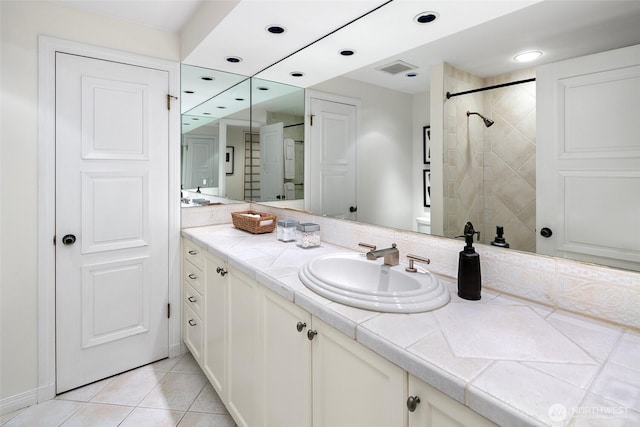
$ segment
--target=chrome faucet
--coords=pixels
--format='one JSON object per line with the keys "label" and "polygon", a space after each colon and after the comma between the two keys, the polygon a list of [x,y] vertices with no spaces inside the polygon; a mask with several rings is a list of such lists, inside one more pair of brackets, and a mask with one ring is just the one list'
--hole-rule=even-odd
{"label": "chrome faucet", "polygon": [[393,243],[391,248],[382,249],[376,250],[372,250],[367,252],[366,256],[368,260],[375,260],[381,257],[384,257],[384,265],[395,266],[399,264],[399,251],[397,248],[395,243]]}

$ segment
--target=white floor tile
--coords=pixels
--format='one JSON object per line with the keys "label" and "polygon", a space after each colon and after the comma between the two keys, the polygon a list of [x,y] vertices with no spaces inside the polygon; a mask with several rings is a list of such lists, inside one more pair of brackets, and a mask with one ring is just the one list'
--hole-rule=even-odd
{"label": "white floor tile", "polygon": [[211,384],[207,383],[194,402],[189,409],[189,411],[218,414],[229,414],[223,403]]}
{"label": "white floor tile", "polygon": [[133,407],[92,403],[88,403],[62,424],[62,427],[84,427],[88,426],[95,427],[110,427],[117,426],[133,411]]}
{"label": "white floor tile", "polygon": [[107,379],[90,384],[70,391],[57,396],[56,399],[65,400],[79,401],[84,402],[89,402],[92,398],[112,381],[113,381],[114,377]]}
{"label": "white floor tile", "polygon": [[198,364],[190,353],[187,353],[181,358],[171,370],[173,372],[188,373],[204,375]]}
{"label": "white floor tile", "polygon": [[43,403],[26,408],[2,427],[57,427],[81,408],[87,404],[83,403],[51,399]]}
{"label": "white floor tile", "polygon": [[232,418],[228,415],[216,414],[209,414],[190,412],[184,416],[178,427],[235,427],[236,425]]}
{"label": "white floor tile", "polygon": [[203,375],[188,374],[175,372],[169,372],[163,379],[148,395],[140,404],[141,407],[154,408],[169,409],[185,411],[190,407],[202,390],[207,380]]}
{"label": "white floor tile", "polygon": [[24,408],[12,412],[0,415],[0,425],[3,425],[15,417],[23,411],[24,411]]}
{"label": "white floor tile", "polygon": [[171,358],[166,358],[139,368],[139,370],[150,370],[162,372],[167,372],[171,371],[180,360],[183,357],[181,356],[177,357]]}
{"label": "white floor tile", "polygon": [[184,412],[161,409],[143,408],[136,408],[124,421],[119,427],[176,427],[184,415]]}
{"label": "white floor tile", "polygon": [[160,381],[167,374],[162,372],[139,370],[135,370],[119,375],[95,396],[91,401],[97,403],[103,403],[128,406],[137,406],[145,397]]}

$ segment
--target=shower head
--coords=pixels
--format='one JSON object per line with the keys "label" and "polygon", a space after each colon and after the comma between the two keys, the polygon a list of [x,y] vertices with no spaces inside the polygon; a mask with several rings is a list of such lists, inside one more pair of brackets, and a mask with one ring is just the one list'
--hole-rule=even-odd
{"label": "shower head", "polygon": [[481,115],[480,113],[475,112],[471,112],[467,111],[467,117],[474,114],[477,115],[483,119],[484,123],[487,128],[493,125],[494,123],[494,121]]}

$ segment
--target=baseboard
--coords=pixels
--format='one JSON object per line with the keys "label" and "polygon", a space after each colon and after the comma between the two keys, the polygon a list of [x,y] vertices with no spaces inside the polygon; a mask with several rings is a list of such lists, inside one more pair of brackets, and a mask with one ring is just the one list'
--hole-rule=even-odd
{"label": "baseboard", "polygon": [[38,403],[41,403],[51,399],[55,398],[56,394],[56,386],[53,382],[46,385],[39,387],[37,395],[38,401]]}
{"label": "baseboard", "polygon": [[0,415],[4,415],[23,408],[34,405],[38,403],[38,390],[34,389],[12,396],[0,400]]}
{"label": "baseboard", "polygon": [[169,357],[172,358],[177,357],[183,354],[184,352],[183,346],[182,343],[180,343],[176,344],[170,345],[169,350]]}

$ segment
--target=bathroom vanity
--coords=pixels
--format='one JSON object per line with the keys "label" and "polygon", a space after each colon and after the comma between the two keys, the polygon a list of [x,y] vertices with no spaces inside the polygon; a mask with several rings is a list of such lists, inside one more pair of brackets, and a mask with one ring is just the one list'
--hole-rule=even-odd
{"label": "bathroom vanity", "polygon": [[[304,287],[297,272],[308,261],[322,255],[347,252],[351,250],[323,241],[321,247],[308,250],[276,240],[276,234],[252,235],[226,224],[183,229],[183,297],[184,341],[239,426],[396,426],[571,425],[579,408],[609,408],[624,414],[618,414],[620,425],[636,423],[640,385],[632,354],[640,345],[640,336],[632,329],[583,318],[544,305],[528,302],[485,288],[481,302],[464,301],[455,295],[455,279],[439,276],[451,293],[451,303],[435,311],[412,314],[380,313],[346,306],[329,300]],[[403,261],[407,253],[406,244],[398,244]],[[355,240],[349,247],[357,246],[357,230],[349,236]],[[625,396],[619,396],[619,387],[625,387]],[[331,227],[323,227],[331,237]]]}

